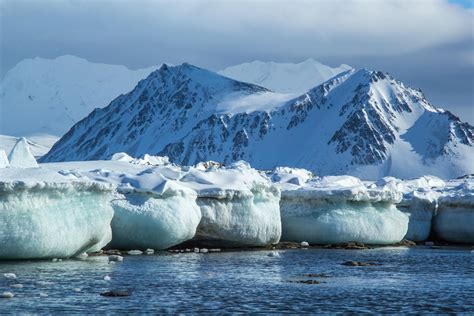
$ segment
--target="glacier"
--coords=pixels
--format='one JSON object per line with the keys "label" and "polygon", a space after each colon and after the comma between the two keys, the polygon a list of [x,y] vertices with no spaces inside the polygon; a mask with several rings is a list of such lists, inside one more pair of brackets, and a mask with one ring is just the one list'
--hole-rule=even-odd
{"label": "glacier", "polygon": [[98,251],[110,241],[112,236],[110,225],[113,215],[113,210],[110,205],[110,201],[113,197],[113,185],[86,181],[74,181],[68,178],[41,168],[2,168],[0,172],[0,259],[28,259],[51,258],[65,258],[79,255],[86,252]]}
{"label": "glacier", "polygon": [[[391,190],[368,189],[359,179],[349,176],[328,176],[321,178],[314,178],[301,185],[296,185],[290,182],[275,182],[281,187],[282,193],[280,202],[282,226],[282,240],[298,242],[305,241],[311,244],[334,244],[356,242],[378,245],[393,244],[402,240],[408,231],[408,216],[398,210],[395,205],[401,200],[401,193]],[[283,170],[278,170],[280,178],[284,179],[281,174]]]}

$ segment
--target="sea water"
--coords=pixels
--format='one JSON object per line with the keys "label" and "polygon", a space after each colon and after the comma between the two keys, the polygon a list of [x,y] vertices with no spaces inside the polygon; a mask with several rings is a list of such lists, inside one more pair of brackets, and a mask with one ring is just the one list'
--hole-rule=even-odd
{"label": "sea water", "polygon": [[[474,255],[471,248],[432,249],[423,247],[411,248],[384,248],[365,250],[304,249],[277,250],[279,255],[269,256],[270,250],[207,253],[185,253],[181,254],[159,253],[154,255],[126,256],[123,262],[109,263],[106,256],[92,257],[80,260],[0,262],[0,293],[11,292],[16,296],[9,299],[0,299],[0,313],[78,312],[83,313],[104,312],[209,313],[237,312],[256,313],[285,312],[297,313],[348,312],[398,313],[417,312],[452,313],[474,313]],[[131,295],[127,297],[104,297],[99,294],[111,290],[126,291]],[[347,261],[373,262],[378,265],[358,267],[341,265]],[[17,279],[4,278],[3,273],[16,273]],[[304,280],[316,280],[320,284],[305,284]],[[13,286],[21,283],[23,287]]]}

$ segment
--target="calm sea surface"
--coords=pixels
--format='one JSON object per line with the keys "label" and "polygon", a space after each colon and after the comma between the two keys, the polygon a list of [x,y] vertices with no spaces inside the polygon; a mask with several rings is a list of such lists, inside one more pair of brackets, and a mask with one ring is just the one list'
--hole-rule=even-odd
{"label": "calm sea surface", "polygon": [[[474,255],[470,249],[382,248],[370,250],[299,249],[279,251],[279,257],[268,257],[269,251],[252,251],[197,254],[162,254],[135,256],[126,256],[122,263],[109,264],[106,257],[93,257],[82,260],[14,262],[0,263],[0,293],[7,291],[14,293],[16,297],[9,299],[0,299],[0,313],[76,312],[80,313],[109,312],[135,313],[148,312],[166,313],[279,312],[301,313],[310,312],[352,312],[395,313],[418,312],[453,313],[474,313]],[[341,264],[349,260],[378,262],[378,266],[358,267],[345,266]],[[103,297],[99,294],[109,290],[123,290],[131,292],[129,297]],[[3,273],[15,273],[18,279],[12,280],[4,277]],[[308,280],[315,280],[325,283],[313,284],[299,283]],[[17,288],[10,285],[21,283],[23,287]],[[106,275],[110,280],[103,280]]]}

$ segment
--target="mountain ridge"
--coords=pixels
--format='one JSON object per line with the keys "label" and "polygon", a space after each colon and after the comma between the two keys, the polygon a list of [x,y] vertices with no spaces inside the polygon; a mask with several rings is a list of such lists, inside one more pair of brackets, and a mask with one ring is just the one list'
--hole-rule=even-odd
{"label": "mountain ridge", "polygon": [[[94,112],[70,130],[43,159],[42,161],[105,159],[115,152],[123,151],[137,157],[145,153],[168,155],[172,161],[182,164],[193,164],[201,161],[212,160],[228,163],[242,159],[261,169],[270,169],[280,165],[305,168],[320,175],[345,173],[373,178],[389,175],[407,177],[415,173],[427,172],[443,177],[452,177],[474,172],[467,162],[474,157],[473,138],[474,128],[449,112],[432,106],[420,91],[408,87],[384,73],[363,69],[346,71],[296,97],[286,95],[288,99],[270,106],[263,104],[247,112],[243,106],[236,112],[223,107],[223,101],[231,95],[238,102],[243,99],[256,96],[272,99],[273,93],[264,88],[230,79],[188,64],[173,67],[164,66],[139,83],[131,93],[121,96],[99,111],[103,120],[98,122],[98,114]],[[435,126],[443,126],[444,139],[438,140]],[[412,168],[403,168],[405,158],[411,159]],[[118,125],[128,125],[119,131],[111,131]],[[144,85],[150,90],[144,94]],[[88,130],[79,130],[83,124]],[[427,133],[425,138],[417,135]]]}

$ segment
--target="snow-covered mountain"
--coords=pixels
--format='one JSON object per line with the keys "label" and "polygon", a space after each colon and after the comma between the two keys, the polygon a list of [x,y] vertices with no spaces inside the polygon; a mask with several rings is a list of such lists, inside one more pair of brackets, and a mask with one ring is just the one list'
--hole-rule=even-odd
{"label": "snow-covered mountain", "polygon": [[245,63],[229,67],[222,70],[219,73],[230,78],[241,81],[251,83],[265,87],[273,91],[284,93],[292,93],[303,94],[312,88],[341,73],[353,69],[349,66],[344,64],[334,68],[323,64],[313,59],[308,59],[299,63],[283,63],[255,61],[249,63]]}
{"label": "snow-covered mountain", "polygon": [[474,172],[474,128],[449,112],[431,106],[421,92],[408,87],[384,73],[365,70],[349,70],[297,97],[274,93],[255,85],[239,82],[187,64],[175,67],[163,66],[137,85],[133,91],[116,99],[105,108],[94,110],[89,116],[78,123],[55,145],[42,161],[87,160],[109,158],[113,153],[122,151],[134,156],[153,154],[168,155],[172,161],[187,165],[208,160],[228,162],[244,159],[259,169],[270,169],[282,165],[309,169],[318,175],[339,174],[353,174],[368,179],[389,175],[405,178],[426,174],[431,174],[446,178]]}
{"label": "snow-covered mountain", "polygon": [[129,92],[142,79],[147,77],[154,67],[146,69],[131,70],[123,66],[94,63],[74,56],[62,56],[55,59],[36,58],[23,60],[7,72],[0,85],[0,134],[19,136],[28,136],[39,133],[52,135],[60,137],[73,125],[88,114],[95,108],[105,106],[120,94]]}

